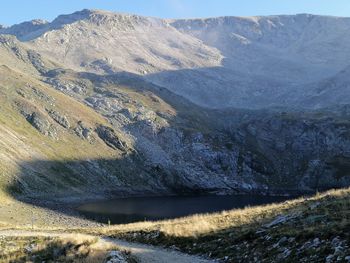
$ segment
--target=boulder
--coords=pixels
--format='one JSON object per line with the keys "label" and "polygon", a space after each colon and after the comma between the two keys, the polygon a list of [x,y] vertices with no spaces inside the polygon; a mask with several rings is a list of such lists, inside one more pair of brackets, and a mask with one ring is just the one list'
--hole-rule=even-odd
{"label": "boulder", "polygon": [[93,135],[93,130],[85,125],[82,121],[79,121],[76,128],[74,130],[76,134],[76,135],[85,140],[89,141],[90,143],[94,143],[95,141],[95,137]]}
{"label": "boulder", "polygon": [[111,128],[103,125],[101,125],[97,127],[96,132],[101,139],[110,147],[116,150],[127,151],[128,148],[126,143],[121,140],[114,130],[114,129]]}
{"label": "boulder", "polygon": [[47,136],[57,139],[57,131],[55,127],[46,119],[44,115],[38,112],[33,112],[32,114],[28,115],[26,119],[31,125],[41,133]]}
{"label": "boulder", "polygon": [[63,127],[67,129],[69,129],[71,125],[70,124],[66,116],[61,114],[58,112],[53,110],[49,110],[48,113],[51,118]]}

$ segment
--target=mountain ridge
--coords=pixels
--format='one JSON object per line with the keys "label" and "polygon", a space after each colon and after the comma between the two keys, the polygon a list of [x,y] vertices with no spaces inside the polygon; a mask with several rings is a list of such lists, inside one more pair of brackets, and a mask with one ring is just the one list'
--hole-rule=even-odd
{"label": "mountain ridge", "polygon": [[34,18],[28,21],[13,24],[5,27],[7,28],[24,23],[36,21],[41,21],[51,23],[59,17],[63,17],[79,15],[82,19],[85,16],[86,19],[89,15],[98,14],[103,15],[122,16],[141,17],[161,20],[170,21],[195,20],[207,20],[225,18],[231,18],[254,19],[262,18],[285,17],[296,17],[300,16],[315,17],[320,17],[337,18],[341,19],[346,18],[350,18],[350,17],[345,16],[325,15],[321,14],[305,13],[285,14],[261,15],[242,16],[236,15],[211,16],[199,17],[177,18],[150,16],[140,14],[124,12],[120,12],[111,10],[97,9],[90,9],[86,8],[72,13],[62,14],[57,16],[50,21],[49,20],[45,20],[41,18]]}

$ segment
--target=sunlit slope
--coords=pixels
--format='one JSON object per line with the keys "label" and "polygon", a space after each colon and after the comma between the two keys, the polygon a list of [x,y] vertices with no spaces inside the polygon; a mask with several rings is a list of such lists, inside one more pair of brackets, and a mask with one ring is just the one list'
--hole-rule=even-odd
{"label": "sunlit slope", "polygon": [[48,69],[53,68],[57,66],[57,64],[47,59],[42,57],[39,53],[30,48],[24,43],[17,40],[15,36],[5,35],[0,35],[0,65],[5,65],[17,71],[28,75],[37,76],[41,73],[45,73]]}
{"label": "sunlit slope", "polygon": [[[99,125],[109,126],[105,119],[86,106],[46,86],[41,82],[26,75],[14,71],[4,65],[0,69],[1,86],[0,95],[1,110],[0,116],[1,125],[0,129],[1,145],[0,153],[1,159],[1,187],[15,186],[15,190],[21,192],[31,192],[36,191],[41,193],[46,192],[51,193],[60,189],[66,190],[83,187],[84,184],[90,184],[92,180],[91,175],[75,173],[64,166],[65,162],[71,161],[121,158],[121,152],[108,147],[99,137],[95,135],[94,129]],[[98,178],[102,181],[107,178]]]}

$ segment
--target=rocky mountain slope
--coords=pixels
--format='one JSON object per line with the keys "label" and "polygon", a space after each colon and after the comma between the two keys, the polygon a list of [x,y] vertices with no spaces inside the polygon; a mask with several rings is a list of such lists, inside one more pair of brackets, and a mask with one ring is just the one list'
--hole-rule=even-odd
{"label": "rocky mountain slope", "polygon": [[70,15],[63,15],[58,17],[50,23],[35,20],[4,29],[2,33],[15,35],[22,41],[29,42],[32,48],[72,69],[95,72],[112,73],[118,71],[125,71],[142,74],[167,70],[176,70],[182,68],[216,66],[220,65],[221,56],[219,51],[214,48],[206,46],[198,39],[181,33],[164,20],[124,14],[118,14],[101,11],[84,10]]}
{"label": "rocky mountain slope", "polygon": [[36,20],[0,29],[0,142],[0,185],[5,191],[28,197],[61,199],[105,197],[111,195],[190,193],[196,192],[245,193],[250,192],[283,194],[346,186],[350,184],[349,170],[350,164],[349,107],[347,63],[350,52],[347,38],[350,21],[346,18],[324,17],[307,15],[241,18],[232,17],[186,20],[167,20],[91,10],[85,10],[69,15],[63,15],[51,22]]}

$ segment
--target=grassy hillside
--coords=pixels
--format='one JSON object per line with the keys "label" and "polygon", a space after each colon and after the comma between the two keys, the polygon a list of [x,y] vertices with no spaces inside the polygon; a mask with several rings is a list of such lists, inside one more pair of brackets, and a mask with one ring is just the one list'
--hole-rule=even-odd
{"label": "grassy hillside", "polygon": [[[66,188],[72,188],[72,182],[75,178],[69,178],[68,174],[62,174],[64,164],[72,161],[77,162],[81,160],[116,159],[121,158],[121,152],[113,149],[96,135],[95,130],[100,124],[109,128],[110,124],[103,117],[88,107],[49,87],[37,78],[16,71],[6,66],[0,66],[0,143],[1,147],[0,154],[0,189],[5,190],[17,191],[28,194],[32,191],[44,190],[48,184],[52,188],[46,190],[54,192]],[[84,129],[89,131],[89,137],[83,137]],[[81,177],[76,183],[84,183]],[[69,176],[75,176],[72,172]],[[46,159],[48,163],[44,164]]]}

